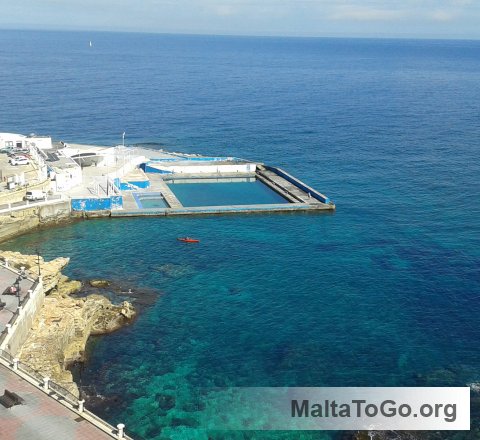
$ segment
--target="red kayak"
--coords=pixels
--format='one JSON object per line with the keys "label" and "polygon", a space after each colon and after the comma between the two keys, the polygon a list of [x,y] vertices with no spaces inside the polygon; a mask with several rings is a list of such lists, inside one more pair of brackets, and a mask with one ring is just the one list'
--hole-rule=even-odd
{"label": "red kayak", "polygon": [[179,237],[181,238],[177,238],[177,240],[182,242],[189,243],[199,243],[200,241],[200,240],[188,237]]}

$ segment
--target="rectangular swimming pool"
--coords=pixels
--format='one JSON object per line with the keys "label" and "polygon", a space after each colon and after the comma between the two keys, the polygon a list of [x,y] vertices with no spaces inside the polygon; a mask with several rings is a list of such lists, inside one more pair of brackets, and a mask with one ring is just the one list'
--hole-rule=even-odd
{"label": "rectangular swimming pool", "polygon": [[182,180],[178,179],[167,183],[169,187],[183,206],[188,207],[217,206],[242,205],[269,204],[278,204],[289,203],[287,200],[267,186],[254,178],[247,179],[230,179],[226,182],[222,179],[208,179],[208,181],[203,181],[199,178],[194,184],[191,179]]}
{"label": "rectangular swimming pool", "polygon": [[168,208],[169,206],[165,201],[161,193],[134,193],[133,195],[139,209],[160,208]]}

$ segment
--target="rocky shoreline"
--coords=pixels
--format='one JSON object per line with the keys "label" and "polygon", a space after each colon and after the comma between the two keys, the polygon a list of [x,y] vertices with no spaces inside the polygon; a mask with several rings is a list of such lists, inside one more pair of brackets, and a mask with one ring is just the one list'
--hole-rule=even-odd
{"label": "rocky shoreline", "polygon": [[[17,252],[0,251],[0,258],[8,260],[10,265],[17,268],[24,266],[31,278],[37,279],[39,263],[46,294],[43,306],[38,313],[26,340],[17,356],[20,360],[78,396],[79,391],[68,368],[74,363],[83,361],[87,341],[90,336],[110,333],[130,323],[137,313],[130,302],[124,301],[120,304],[114,304],[102,294],[92,294],[79,298],[71,295],[82,290],[82,282],[75,280],[71,280],[61,272],[69,262],[69,258],[57,258],[48,262],[35,255],[23,255]],[[107,282],[92,282],[100,288],[105,287]]]}
{"label": "rocky shoreline", "polygon": [[50,206],[39,206],[33,207],[27,206],[21,209],[17,209],[7,213],[0,215],[0,241],[12,238],[25,233],[44,228],[48,228],[55,225],[68,224],[79,219],[71,215],[68,201],[56,203]]}

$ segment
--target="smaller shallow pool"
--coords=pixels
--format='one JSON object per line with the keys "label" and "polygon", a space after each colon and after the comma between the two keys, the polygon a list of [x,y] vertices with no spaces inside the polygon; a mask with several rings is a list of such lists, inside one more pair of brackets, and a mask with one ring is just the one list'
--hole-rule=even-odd
{"label": "smaller shallow pool", "polygon": [[160,208],[167,208],[169,207],[163,197],[161,193],[134,193],[133,195],[139,209]]}

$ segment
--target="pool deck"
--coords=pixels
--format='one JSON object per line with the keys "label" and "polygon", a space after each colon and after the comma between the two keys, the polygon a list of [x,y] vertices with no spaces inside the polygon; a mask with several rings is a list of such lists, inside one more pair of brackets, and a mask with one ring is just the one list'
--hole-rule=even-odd
{"label": "pool deck", "polygon": [[[170,175],[148,174],[150,181],[150,189],[141,192],[146,194],[153,193],[161,193],[169,206],[165,208],[139,208],[131,192],[123,191],[123,209],[111,210],[111,217],[152,216],[193,215],[224,214],[255,213],[273,213],[307,211],[330,212],[335,210],[335,205],[330,203],[323,203],[313,195],[320,197],[324,196],[297,179],[293,178],[297,184],[291,182],[277,173],[276,169],[260,165],[256,173],[240,174],[204,174],[198,175],[192,174]],[[210,179],[236,179],[239,178],[255,178],[286,199],[290,203],[210,206],[192,207],[184,207],[166,183],[170,181],[190,179],[200,182]]]}
{"label": "pool deck", "polygon": [[[143,147],[117,147],[119,157],[115,149],[115,165],[83,167],[83,184],[68,191],[67,194],[78,202],[73,209],[73,216],[103,217],[190,215],[237,213],[318,211],[319,212],[335,212],[335,204],[327,197],[281,169],[233,157],[213,157],[171,152]],[[255,179],[281,196],[288,203],[255,204],[255,199],[246,199],[243,205],[188,207],[183,205],[170,186],[178,180],[207,183],[229,180],[234,181],[241,179]],[[143,208],[141,202],[144,195],[153,197],[157,193],[168,207],[161,206],[154,208]],[[73,144],[68,145],[77,149],[79,153],[99,150],[101,152],[108,148]],[[120,203],[116,200],[109,205],[101,199],[108,199],[109,195],[108,186],[117,196],[121,196]],[[119,178],[128,185],[122,189],[113,189],[113,180]],[[133,169],[129,164],[130,159],[134,164]],[[156,206],[151,201],[148,206]],[[106,185],[110,178],[111,186]]]}
{"label": "pool deck", "polygon": [[158,192],[162,193],[163,197],[169,206],[173,209],[183,208],[183,206],[178,199],[171,190],[166,183],[160,176],[161,175],[151,174],[149,177],[151,185],[151,191]]}

